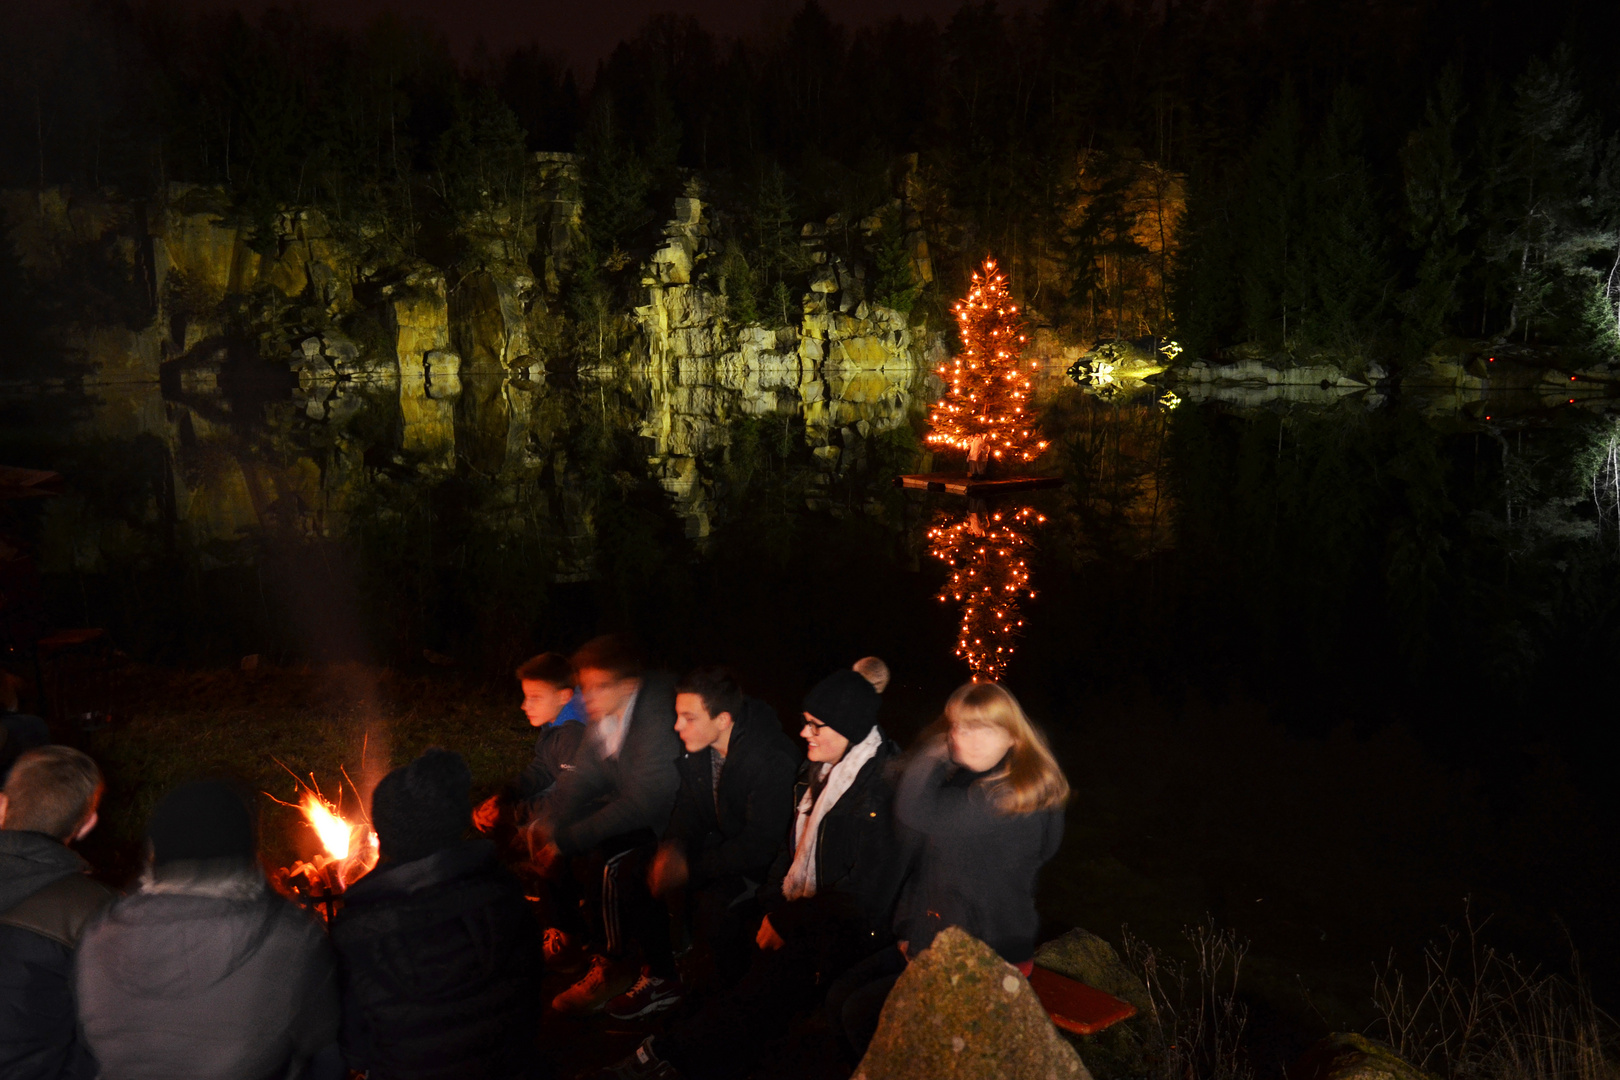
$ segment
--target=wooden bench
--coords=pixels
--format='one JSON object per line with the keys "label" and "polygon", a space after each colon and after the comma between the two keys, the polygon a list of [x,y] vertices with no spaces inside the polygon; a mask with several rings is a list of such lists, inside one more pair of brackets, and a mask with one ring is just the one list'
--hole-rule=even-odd
{"label": "wooden bench", "polygon": [[1094,1034],[1135,1015],[1137,1011],[1134,1006],[1097,989],[1052,971],[1037,966],[1032,969],[1028,981],[1054,1024],[1061,1029],[1080,1035]]}

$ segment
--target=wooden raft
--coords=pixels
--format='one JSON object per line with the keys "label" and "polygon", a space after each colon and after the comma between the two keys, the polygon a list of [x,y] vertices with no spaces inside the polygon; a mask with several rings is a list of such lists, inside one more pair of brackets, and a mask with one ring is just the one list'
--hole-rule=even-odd
{"label": "wooden raft", "polygon": [[974,477],[966,473],[954,472],[935,473],[902,475],[896,478],[896,485],[907,489],[949,493],[954,495],[981,496],[1063,486],[1062,477],[1038,476],[1015,476],[1000,478]]}
{"label": "wooden raft", "polygon": [[1134,1006],[1092,987],[1038,966],[1033,968],[1028,980],[1044,1008],[1055,1025],[1074,1034],[1089,1035],[1134,1016],[1137,1010]]}

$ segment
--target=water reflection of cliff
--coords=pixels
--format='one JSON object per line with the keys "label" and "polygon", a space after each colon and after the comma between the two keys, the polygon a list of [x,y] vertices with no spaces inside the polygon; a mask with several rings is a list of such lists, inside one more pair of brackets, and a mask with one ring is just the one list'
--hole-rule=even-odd
{"label": "water reflection of cliff", "polygon": [[[105,574],[116,590],[147,574],[165,604],[206,575],[223,576],[243,608],[273,609],[288,591],[370,590],[391,595],[388,631],[407,638],[457,607],[460,620],[491,618],[468,592],[541,596],[549,583],[594,574],[605,547],[626,551],[665,531],[704,546],[742,463],[732,463],[735,436],[772,432],[771,453],[794,468],[797,505],[861,511],[886,453],[910,448],[909,418],[923,385],[923,348],[904,317],[868,296],[863,272],[813,224],[798,242],[808,285],[784,326],[737,325],[714,266],[716,228],[697,192],[682,197],[641,277],[643,302],[629,318],[614,316],[611,347],[583,361],[564,333],[558,279],[581,244],[578,177],[570,160],[542,155],[527,225],[476,217],[462,224],[463,260],[450,273],[412,259],[366,227],[305,211],[282,214],[268,252],[232,219],[216,192],[177,186],[155,205],[134,208],[52,193],[5,198],[12,242],[34,288],[59,291],[70,308],[90,257],[128,294],[115,323],[98,306],[49,329],[51,361],[0,386],[0,458],[63,469],[73,490],[40,511],[35,536],[43,572],[84,582]],[[204,601],[182,622],[212,615]]]}

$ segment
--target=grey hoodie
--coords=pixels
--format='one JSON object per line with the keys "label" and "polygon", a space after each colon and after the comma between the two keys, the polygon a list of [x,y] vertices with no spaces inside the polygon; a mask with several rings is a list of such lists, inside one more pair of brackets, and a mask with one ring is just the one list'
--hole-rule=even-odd
{"label": "grey hoodie", "polygon": [[282,1080],[337,1037],[338,1005],[334,960],[326,937],[307,915],[269,890],[256,868],[227,875],[166,869],[161,879],[144,883],[140,892],[117,901],[85,934],[77,953],[77,982],[83,1033],[101,1065],[102,1080]]}

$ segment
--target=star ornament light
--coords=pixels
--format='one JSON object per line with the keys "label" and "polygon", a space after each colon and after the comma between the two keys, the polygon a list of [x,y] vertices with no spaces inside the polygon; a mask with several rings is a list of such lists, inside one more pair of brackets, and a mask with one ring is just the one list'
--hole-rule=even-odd
{"label": "star ornament light", "polygon": [[987,259],[980,271],[974,272],[969,294],[953,305],[962,347],[951,363],[936,369],[946,382],[945,393],[931,410],[928,444],[977,453],[996,461],[1012,464],[1033,461],[1049,444],[1039,438],[1031,402],[1037,361],[1022,359],[1027,340],[1018,307],[1009,293],[1006,276],[998,271],[995,259]]}

